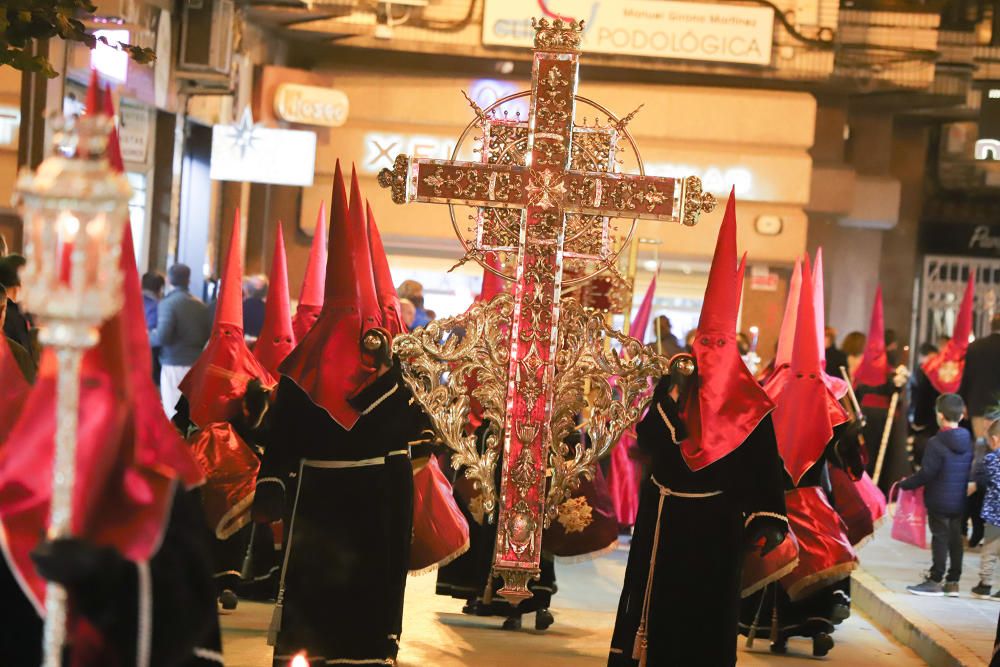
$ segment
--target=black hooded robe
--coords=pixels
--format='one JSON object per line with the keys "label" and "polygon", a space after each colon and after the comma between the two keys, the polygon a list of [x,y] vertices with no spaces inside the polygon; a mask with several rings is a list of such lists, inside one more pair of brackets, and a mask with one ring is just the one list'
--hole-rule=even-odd
{"label": "black hooded robe", "polygon": [[[214,590],[208,565],[210,550],[197,492],[176,492],[162,544],[148,563],[151,586],[149,603],[153,619],[150,636],[149,667],[218,667],[222,665],[221,639]],[[33,667],[42,664],[43,621],[18,584],[5,558],[0,557],[0,598],[5,604],[5,618],[0,636],[0,665]],[[139,623],[140,588],[137,568],[131,568],[127,581],[107,592],[99,619],[92,620],[121,665],[137,665],[137,648],[142,630]]]}
{"label": "black hooded robe", "polygon": [[786,526],[781,466],[771,417],[767,416],[735,451],[697,472],[690,470],[657,407],[663,407],[680,439],[685,436],[675,402],[664,392],[657,391],[650,409],[637,428],[638,446],[652,458],[651,476],[643,485],[608,662],[609,667],[636,667],[640,662],[632,656],[643,610],[656,533],[659,528],[647,628],[648,645],[647,664],[651,667],[727,667],[735,664],[740,582],[746,531],[754,521],[773,522],[785,530]]}
{"label": "black hooded robe", "polygon": [[[411,538],[413,491],[409,444],[420,437],[423,414],[395,368],[378,378],[350,402],[362,415],[350,432],[342,428],[291,379],[283,376],[279,385],[268,444],[257,483],[255,518],[277,519],[287,516],[286,546],[270,640],[275,645],[273,665],[285,667],[294,656],[304,651],[311,665],[338,664],[394,664],[398,650]],[[343,604],[350,604],[350,611],[334,612]]]}

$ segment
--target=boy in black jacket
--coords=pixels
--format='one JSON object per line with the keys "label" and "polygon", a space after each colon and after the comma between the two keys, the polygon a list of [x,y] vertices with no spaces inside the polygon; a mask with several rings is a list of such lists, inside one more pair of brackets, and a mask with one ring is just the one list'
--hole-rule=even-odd
{"label": "boy in black jacket", "polygon": [[[964,549],[962,530],[962,522],[973,455],[972,435],[958,425],[965,413],[965,402],[956,394],[942,394],[936,401],[936,415],[940,431],[928,441],[921,468],[916,474],[898,482],[901,489],[910,490],[925,487],[924,500],[928,514],[928,522],[932,535],[932,566],[926,580],[920,584],[906,587],[914,595],[958,597]],[[946,564],[949,565],[945,579]]]}

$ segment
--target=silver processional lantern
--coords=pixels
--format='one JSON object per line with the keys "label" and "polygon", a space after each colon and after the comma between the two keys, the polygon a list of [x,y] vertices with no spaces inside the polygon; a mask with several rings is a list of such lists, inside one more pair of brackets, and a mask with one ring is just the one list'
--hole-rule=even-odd
{"label": "silver processional lantern", "polygon": [[[100,324],[121,309],[123,298],[122,277],[119,265],[122,238],[131,191],[125,176],[112,171],[105,154],[113,121],[109,116],[96,114],[74,121],[58,118],[53,122],[55,153],[42,162],[36,171],[24,170],[19,177],[14,198],[24,221],[26,266],[23,281],[26,285],[24,307],[38,318],[41,342],[53,348],[58,360],[56,433],[49,526],[46,537],[50,540],[71,535],[81,358],[85,350],[97,344]],[[51,582],[45,592],[44,667],[60,667],[65,634],[67,605],[66,590]]]}

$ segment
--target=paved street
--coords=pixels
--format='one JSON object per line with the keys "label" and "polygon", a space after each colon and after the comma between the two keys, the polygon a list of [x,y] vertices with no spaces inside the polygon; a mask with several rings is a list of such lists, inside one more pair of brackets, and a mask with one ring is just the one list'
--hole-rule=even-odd
{"label": "paved street", "polygon": [[917,597],[906,592],[905,586],[919,582],[921,575],[930,566],[930,552],[890,539],[891,525],[887,520],[880,528],[875,538],[862,548],[859,555],[865,571],[874,577],[888,590],[884,595],[884,600],[903,616],[926,632],[932,633],[946,644],[949,652],[960,657],[964,664],[987,664],[991,658],[1000,605],[995,601],[972,598],[969,590],[978,583],[980,560],[979,551],[965,552],[959,598]]}
{"label": "paved street", "polygon": [[[518,667],[598,667],[604,663],[614,620],[614,610],[624,569],[625,553],[621,551],[594,561],[571,565],[556,565],[560,589],[555,601],[556,624],[543,634],[533,630],[511,633],[501,631],[499,619],[471,618],[460,614],[460,602],[433,595],[435,574],[411,578],[408,584],[400,667],[505,667],[512,664]],[[839,628],[835,636],[838,644],[828,658],[822,661],[828,664],[874,667],[908,667],[925,664],[911,652],[886,636],[856,614]],[[243,602],[235,614],[224,618],[226,664],[230,667],[269,667],[270,650],[265,644],[265,635],[270,616],[270,606]],[[767,653],[767,642],[758,642],[754,652],[747,652],[741,645],[740,666],[778,665],[782,667],[815,666],[818,661],[810,656],[811,643],[792,640],[788,657],[776,657]],[[525,627],[530,627],[534,617],[526,616]]]}

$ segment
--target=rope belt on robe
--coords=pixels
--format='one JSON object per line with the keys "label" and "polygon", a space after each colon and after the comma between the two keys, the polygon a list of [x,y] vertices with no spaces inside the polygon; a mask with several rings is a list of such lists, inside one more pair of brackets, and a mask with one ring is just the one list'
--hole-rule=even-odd
{"label": "rope belt on robe", "polygon": [[410,448],[395,450],[388,452],[384,455],[360,460],[327,460],[301,459],[298,472],[299,483],[296,488],[284,557],[279,580],[279,588],[267,637],[267,645],[276,647],[278,634],[281,629],[285,591],[285,579],[292,548],[292,543],[300,493],[303,485],[302,481],[304,468],[333,469],[344,469],[359,468],[384,465],[390,457],[401,456],[410,457]]}
{"label": "rope belt on robe", "polygon": [[648,641],[647,631],[652,589],[661,530],[661,520],[665,499],[669,496],[684,499],[703,499],[721,495],[723,491],[715,491],[699,493],[688,493],[675,491],[659,483],[654,476],[650,476],[651,481],[659,488],[659,500],[650,561],[641,616],[634,643],[632,658],[639,661],[639,667],[645,667],[647,661]]}

